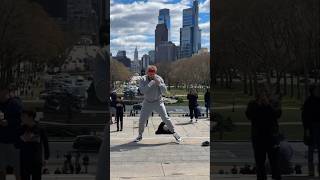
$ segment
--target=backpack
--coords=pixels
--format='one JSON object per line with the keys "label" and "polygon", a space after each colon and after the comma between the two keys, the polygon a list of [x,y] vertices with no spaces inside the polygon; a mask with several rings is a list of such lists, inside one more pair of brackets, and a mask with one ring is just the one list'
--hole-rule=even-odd
{"label": "backpack", "polygon": [[157,132],[156,130],[155,134],[173,134],[173,132],[171,132],[167,126],[166,126],[164,122],[161,122],[158,127]]}

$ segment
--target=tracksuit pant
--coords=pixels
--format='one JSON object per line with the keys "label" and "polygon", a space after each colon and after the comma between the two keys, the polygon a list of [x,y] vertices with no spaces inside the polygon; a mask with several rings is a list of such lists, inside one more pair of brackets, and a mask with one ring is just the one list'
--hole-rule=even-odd
{"label": "tracksuit pant", "polygon": [[170,118],[167,113],[166,110],[164,103],[161,101],[151,102],[143,101],[141,112],[139,120],[139,135],[142,136],[146,123],[152,112],[153,111],[157,112],[160,116],[162,120],[167,126],[171,132],[174,132],[174,127],[172,123]]}
{"label": "tracksuit pant", "polygon": [[267,155],[270,163],[272,176],[273,180],[281,180],[281,174],[279,164],[279,149],[277,146],[276,148],[271,145],[267,145],[268,140],[262,139],[255,140],[254,139],[252,143],[253,147],[255,160],[256,164],[257,172],[257,180],[267,180],[267,171],[265,165]]}
{"label": "tracksuit pant", "polygon": [[[116,114],[117,126],[117,130],[121,129],[122,131],[123,127],[123,116],[124,116],[123,112],[117,112]],[[120,124],[120,129],[119,126],[119,122]]]}
{"label": "tracksuit pant", "polygon": [[189,105],[190,119],[193,119],[194,116],[197,120],[198,118],[199,113],[198,110],[198,106],[190,105]]}

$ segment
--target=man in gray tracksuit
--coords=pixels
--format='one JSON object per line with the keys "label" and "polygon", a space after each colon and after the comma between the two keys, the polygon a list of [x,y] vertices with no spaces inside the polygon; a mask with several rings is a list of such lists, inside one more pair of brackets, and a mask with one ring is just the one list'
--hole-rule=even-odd
{"label": "man in gray tracksuit", "polygon": [[143,76],[140,81],[140,85],[139,88],[140,92],[144,95],[144,100],[143,100],[141,112],[139,120],[139,134],[137,138],[136,137],[135,142],[138,142],[142,140],[142,134],[143,134],[146,122],[153,111],[156,111],[160,116],[162,120],[173,134],[174,138],[175,138],[177,143],[180,143],[182,140],[180,136],[174,131],[174,127],[166,111],[162,96],[167,90],[166,86],[163,80],[160,76],[156,74],[157,70],[156,66],[151,65],[147,69],[147,75]]}

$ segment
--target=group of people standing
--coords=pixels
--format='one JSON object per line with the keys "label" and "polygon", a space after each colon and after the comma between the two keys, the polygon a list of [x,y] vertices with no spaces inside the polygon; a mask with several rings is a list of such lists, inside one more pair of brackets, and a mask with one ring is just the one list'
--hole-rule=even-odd
{"label": "group of people standing", "polygon": [[7,167],[12,166],[17,180],[28,180],[32,177],[33,180],[41,180],[42,167],[46,166],[49,155],[49,148],[48,139],[45,130],[35,121],[36,113],[34,110],[28,109],[24,109],[20,98],[13,96],[9,88],[3,86],[0,90],[0,180],[5,180]]}
{"label": "group of people standing", "polygon": [[[189,108],[189,112],[190,120],[191,124],[193,121],[193,119],[194,117],[197,123],[199,117],[201,114],[201,112],[199,108],[198,99],[198,95],[196,90],[195,89],[191,89],[187,95],[188,102]],[[205,94],[204,93],[204,98],[206,110],[206,116],[208,119],[209,114],[210,104],[210,92],[208,88]]]}
{"label": "group of people standing", "polygon": [[[275,180],[281,180],[280,153],[280,144],[281,138],[278,120],[282,116],[281,101],[281,97],[278,97],[271,92],[270,88],[266,85],[260,85],[257,90],[256,97],[255,99],[249,102],[246,111],[246,116],[251,122],[251,138],[256,166],[257,180],[267,180],[267,173],[265,165],[266,157],[268,157],[271,168],[272,178]],[[310,90],[310,95],[306,100],[302,108],[302,118],[304,129],[304,141],[308,148],[308,152],[309,176],[315,176],[314,167],[313,155],[315,149],[320,149],[320,90],[319,85],[311,85]],[[318,171],[320,175],[320,162],[318,165]],[[320,153],[318,153],[319,158],[320,160]]]}

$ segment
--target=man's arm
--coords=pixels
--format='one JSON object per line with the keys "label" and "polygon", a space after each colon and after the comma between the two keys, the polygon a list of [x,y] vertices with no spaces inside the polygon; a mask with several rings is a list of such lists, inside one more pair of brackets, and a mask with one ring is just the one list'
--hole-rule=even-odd
{"label": "man's arm", "polygon": [[158,78],[160,90],[162,94],[165,94],[167,92],[167,88],[165,84],[163,79],[159,76]]}
{"label": "man's arm", "polygon": [[155,84],[155,81],[153,80],[148,83],[148,84],[144,81],[146,80],[144,80],[140,81],[140,83],[139,88],[141,93],[144,94],[149,91],[151,87]]}

